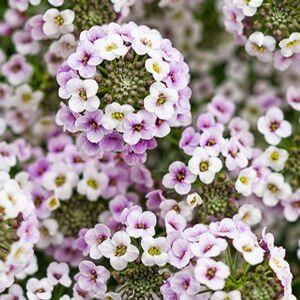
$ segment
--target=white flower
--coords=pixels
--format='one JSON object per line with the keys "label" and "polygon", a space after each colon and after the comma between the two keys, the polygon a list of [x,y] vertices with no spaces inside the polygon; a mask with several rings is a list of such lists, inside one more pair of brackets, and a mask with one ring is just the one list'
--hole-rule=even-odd
{"label": "white flower", "polygon": [[244,15],[249,17],[255,15],[257,8],[261,6],[263,2],[263,0],[234,0],[234,4],[243,11]]}
{"label": "white flower", "polygon": [[74,12],[71,10],[67,9],[60,12],[60,11],[54,8],[51,8],[46,11],[43,16],[44,23],[43,26],[43,30],[46,35],[50,37],[55,37],[61,34],[72,32],[74,28],[73,23],[75,16]]}
{"label": "white flower", "polygon": [[270,173],[263,182],[255,191],[256,194],[262,198],[265,205],[273,207],[273,206],[277,205],[280,200],[284,200],[291,196],[291,192],[292,192],[290,185],[284,181],[284,178],[282,174],[276,173]]}
{"label": "white flower", "polygon": [[213,300],[242,300],[241,293],[239,290],[235,290],[227,293],[223,291],[218,291],[213,294],[210,299]]}
{"label": "white flower", "polygon": [[148,54],[152,57],[153,55],[157,55],[158,52],[161,44],[162,38],[159,32],[146,26],[139,26],[139,27],[134,30],[133,29],[132,35],[134,38],[132,45],[133,50],[139,55],[143,55]]}
{"label": "white flower", "polygon": [[46,200],[46,202],[47,208],[51,211],[53,211],[57,209],[60,205],[60,202],[58,198],[54,195],[50,197]]}
{"label": "white flower", "polygon": [[67,83],[66,88],[71,97],[69,101],[69,106],[72,111],[77,112],[81,112],[85,110],[90,111],[94,111],[98,108],[100,104],[100,99],[96,96],[98,89],[98,85],[96,81],[92,79],[83,80],[76,78],[71,78]]}
{"label": "white flower", "polygon": [[109,180],[108,176],[103,172],[98,172],[97,168],[91,167],[87,167],[84,171],[83,178],[84,179],[80,180],[77,186],[77,191],[78,189],[79,194],[86,195],[87,199],[91,201],[96,201],[98,197],[102,194],[103,190],[108,186]]}
{"label": "white flower", "polygon": [[259,245],[256,238],[252,233],[248,232],[244,232],[236,236],[233,240],[233,245],[243,256],[246,261],[251,265],[256,265],[262,262],[264,258],[264,251]]}
{"label": "white flower", "polygon": [[99,245],[99,249],[103,256],[110,259],[110,263],[112,267],[116,270],[122,270],[126,268],[129,262],[136,260],[139,255],[139,250],[135,246],[131,245],[131,241],[129,236],[126,232],[118,231],[113,236],[111,239],[107,239]]}
{"label": "white flower", "polygon": [[249,196],[252,194],[252,190],[253,184],[257,182],[258,180],[257,175],[254,169],[250,168],[246,168],[241,171],[236,181],[235,186],[236,190],[240,193],[245,196]]}
{"label": "white flower", "polygon": [[45,249],[50,245],[59,245],[63,240],[63,236],[58,230],[58,224],[56,220],[54,219],[46,219],[41,221],[39,225],[40,237],[38,242],[37,243],[37,247],[41,249]]}
{"label": "white flower", "polygon": [[247,53],[252,56],[256,56],[257,58],[263,62],[269,62],[272,60],[273,56],[273,52],[275,49],[276,43],[275,39],[271,36],[266,36],[261,32],[255,32],[250,35],[246,44],[245,47]]}
{"label": "white flower", "polygon": [[266,158],[268,165],[266,165],[270,167],[274,170],[277,171],[277,172],[282,170],[284,167],[284,165],[288,158],[288,153],[285,149],[281,149],[273,146],[270,146],[264,153],[264,157]]}
{"label": "white flower", "polygon": [[51,299],[52,295],[53,286],[50,284],[47,278],[38,279],[36,278],[30,278],[27,283],[26,286],[27,294],[26,294],[29,300],[37,300],[41,299],[46,300]]}
{"label": "white flower", "polygon": [[19,214],[25,210],[29,203],[28,199],[24,193],[21,189],[18,183],[14,180],[8,180],[8,181],[4,183],[3,189],[0,192],[0,206],[1,210],[4,210],[4,214],[3,218],[6,219],[16,218]]}
{"label": "white flower", "polygon": [[177,90],[170,88],[168,88],[163,84],[159,82],[156,82],[151,85],[150,90],[150,95],[144,99],[144,106],[146,110],[156,115],[159,119],[166,120],[170,119],[174,113],[174,105],[178,100],[179,96]]}
{"label": "white flower", "polygon": [[163,266],[168,262],[168,258],[167,251],[169,247],[168,244],[167,239],[163,237],[154,238],[149,236],[147,236],[142,239],[141,244],[144,251],[141,258],[144,265],[149,266],[157,265],[159,266]]}
{"label": "white flower", "polygon": [[153,75],[153,78],[157,81],[161,81],[167,76],[170,71],[170,67],[168,63],[163,61],[160,57],[155,57],[157,58],[150,58],[146,60],[145,65],[146,70]]}
{"label": "white flower", "polygon": [[261,210],[255,207],[251,204],[243,204],[239,209],[237,214],[233,216],[233,220],[240,220],[246,223],[251,226],[257,225],[261,220],[262,218]]}
{"label": "white flower", "polygon": [[52,168],[43,175],[42,180],[42,185],[48,190],[54,192],[57,197],[61,200],[66,200],[71,197],[73,188],[77,185],[78,177],[76,173],[70,169],[63,163],[55,163]]}
{"label": "white flower", "polygon": [[290,57],[294,55],[295,54],[299,54],[300,52],[300,34],[299,32],[295,32],[291,34],[290,37],[281,41],[280,40],[279,46],[281,49],[281,53],[283,57]]}
{"label": "white flower", "polygon": [[38,105],[42,99],[44,94],[40,91],[33,92],[31,87],[27,84],[24,84],[16,88],[15,95],[13,101],[14,102],[14,106],[19,107],[24,109],[35,110],[37,109]]}
{"label": "white flower", "polygon": [[284,120],[284,116],[282,112],[279,108],[275,107],[271,107],[267,112],[266,115],[259,118],[257,122],[257,127],[259,132],[261,132],[264,136],[267,142],[272,145],[278,145],[280,142],[282,138],[284,138],[289,137],[292,133],[292,128],[289,122]]}
{"label": "white flower", "polygon": [[126,117],[126,116],[134,111],[134,108],[130,105],[126,104],[122,105],[116,102],[110,104],[105,107],[105,112],[102,118],[103,126],[105,128],[109,130],[115,129],[116,128],[119,132],[123,132],[124,130],[123,125],[123,121]]}
{"label": "white flower", "polygon": [[103,59],[111,61],[118,57],[123,56],[127,53],[128,49],[124,44],[123,40],[119,34],[109,34],[104,38],[98,39],[94,44],[96,49],[98,50],[100,55]]}
{"label": "white flower", "polygon": [[201,197],[198,193],[194,192],[196,193],[192,193],[188,195],[186,199],[186,204],[187,202],[188,206],[192,208],[192,209],[199,205],[201,205],[203,201]]}
{"label": "white flower", "polygon": [[211,183],[214,179],[216,173],[220,171],[222,167],[222,163],[220,159],[216,157],[209,157],[208,153],[202,148],[198,147],[194,150],[192,158],[189,161],[188,166],[191,172],[196,175],[199,175],[200,180],[204,183],[207,184]]}

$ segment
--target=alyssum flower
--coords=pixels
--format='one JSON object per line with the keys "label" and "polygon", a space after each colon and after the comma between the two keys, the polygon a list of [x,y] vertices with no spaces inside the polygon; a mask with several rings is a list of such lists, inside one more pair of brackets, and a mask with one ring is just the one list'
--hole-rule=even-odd
{"label": "alyssum flower", "polygon": [[[119,150],[125,150],[125,157],[127,152],[133,152],[141,162],[148,147],[152,149],[155,137],[162,137],[168,134],[168,128],[186,125],[190,117],[189,90],[187,86],[189,79],[189,70],[181,55],[171,55],[179,52],[169,43],[166,48],[166,40],[162,38],[158,31],[131,23],[120,26],[112,22],[109,26],[95,27],[81,33],[79,42],[76,52],[67,59],[66,65],[60,69],[57,76],[60,87],[60,97],[69,99],[69,107],[73,114],[79,113],[84,116],[91,112],[99,111],[103,117],[98,119],[98,125],[104,129],[97,140],[93,139],[83,131],[76,121],[73,131],[80,133],[79,144],[84,149],[86,144],[92,144],[95,148],[106,147],[106,139],[113,135],[123,137],[124,143]],[[59,123],[64,125],[67,121],[59,112]],[[181,120],[180,115],[185,115],[185,119]],[[161,125],[166,129],[162,130]]]}

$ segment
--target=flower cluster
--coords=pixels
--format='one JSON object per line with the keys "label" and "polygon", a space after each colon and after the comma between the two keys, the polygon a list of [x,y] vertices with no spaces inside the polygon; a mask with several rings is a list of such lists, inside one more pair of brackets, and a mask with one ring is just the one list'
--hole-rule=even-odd
{"label": "flower cluster", "polygon": [[227,30],[235,35],[236,39],[245,44],[246,52],[250,55],[256,57],[263,62],[271,62],[274,56],[274,63],[277,68],[286,68],[293,63],[299,62],[300,46],[299,47],[300,37],[300,26],[299,22],[300,12],[300,5],[298,1],[280,0],[253,0],[249,1],[237,0],[229,0],[225,2],[223,9],[225,18],[225,26]]}
{"label": "flower cluster", "polygon": [[[33,204],[31,200],[30,190],[33,186],[30,182],[28,173],[24,172],[14,172],[18,161],[26,161],[31,155],[31,148],[26,146],[20,141],[13,144],[8,144],[4,142],[0,142],[0,164],[1,168],[0,177],[0,280],[0,293],[13,284],[16,278],[21,279],[35,272],[37,267],[33,249],[34,246],[39,239],[38,223]],[[25,150],[26,154],[23,152]]]}
{"label": "flower cluster", "polygon": [[189,81],[189,69],[182,56],[177,50],[173,48],[170,41],[162,38],[158,31],[131,23],[120,26],[112,22],[109,26],[93,27],[89,30],[82,33],[76,52],[69,57],[66,64],[60,69],[57,75],[57,79],[60,86],[59,93],[61,98],[68,99],[68,107],[62,106],[57,115],[58,123],[63,125],[68,131],[80,133],[77,142],[87,155],[95,155],[102,148],[108,151],[123,151],[127,157],[127,161],[144,162],[147,149],[153,149],[156,145],[155,137],[164,137],[170,133],[170,127],[178,127],[190,123],[190,105],[189,101],[191,92],[187,85]]}

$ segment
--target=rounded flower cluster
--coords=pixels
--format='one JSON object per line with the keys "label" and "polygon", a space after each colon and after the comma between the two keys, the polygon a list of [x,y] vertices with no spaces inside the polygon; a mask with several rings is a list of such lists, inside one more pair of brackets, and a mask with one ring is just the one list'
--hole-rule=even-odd
{"label": "rounded flower cluster", "polygon": [[253,0],[249,1],[239,0],[229,0],[225,2],[223,9],[225,18],[225,26],[227,30],[234,34],[237,39],[244,43],[247,53],[252,56],[256,56],[260,60],[264,62],[271,62],[274,56],[275,66],[279,69],[285,69],[295,62],[299,62],[300,56],[300,3],[296,0]]}
{"label": "rounded flower cluster", "polygon": [[91,298],[97,295],[107,295],[118,291],[115,299],[146,299],[150,298],[176,299],[184,295],[189,299],[198,299],[202,294],[204,299],[223,299],[231,295],[238,299],[292,299],[291,286],[292,275],[288,263],[284,260],[285,252],[283,248],[274,246],[274,238],[272,234],[263,234],[263,238],[259,240],[246,224],[241,221],[225,218],[219,222],[213,222],[208,225],[198,224],[189,226],[185,217],[171,208],[161,219],[160,224],[164,224],[162,229],[165,233],[155,237],[155,228],[158,224],[155,214],[149,211],[143,211],[139,206],[131,205],[118,214],[112,211],[113,217],[117,217],[122,226],[123,230],[118,230],[110,225],[98,224],[92,229],[88,230],[82,238],[82,243],[86,245],[83,252],[91,257],[94,261],[83,260],[79,265],[79,272],[75,277],[78,287]]}
{"label": "rounded flower cluster", "polygon": [[128,192],[129,187],[135,185],[139,189],[147,191],[153,184],[150,172],[143,165],[137,165],[130,167],[120,158],[112,154],[105,153],[97,158],[89,158],[79,153],[71,138],[63,133],[50,138],[47,145],[48,151],[46,156],[38,158],[28,166],[30,178],[34,184],[31,194],[39,222],[40,238],[37,244],[37,248],[45,251],[53,256],[59,261],[64,261],[76,265],[81,258],[76,241],[77,237],[88,228],[92,228],[98,221],[100,217],[105,218],[108,207],[115,198],[129,199],[135,202],[137,195]]}
{"label": "rounded flower cluster", "polygon": [[58,70],[57,79],[60,86],[59,92],[60,98],[68,99],[68,107],[63,106],[57,114],[57,122],[71,132],[80,133],[77,141],[83,152],[89,155],[95,155],[102,148],[111,151],[124,151],[126,156],[136,156],[135,161],[144,162],[146,150],[154,148],[156,144],[155,138],[168,135],[171,127],[177,127],[189,124],[191,116],[189,99],[192,93],[187,86],[189,82],[189,69],[182,56],[177,50],[173,48],[170,41],[162,38],[159,32],[144,26],[138,26],[133,22],[122,26],[112,23],[107,26],[95,27],[81,33],[79,44],[75,53],[69,57],[66,64]]}

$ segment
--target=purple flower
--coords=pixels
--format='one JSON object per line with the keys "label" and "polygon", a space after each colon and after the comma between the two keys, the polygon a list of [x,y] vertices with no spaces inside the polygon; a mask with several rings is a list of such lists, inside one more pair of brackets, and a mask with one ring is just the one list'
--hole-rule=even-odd
{"label": "purple flower", "polygon": [[126,142],[130,145],[134,145],[138,143],[141,139],[149,140],[153,138],[155,130],[154,128],[155,120],[154,116],[150,113],[145,111],[139,111],[135,114],[132,113],[128,115],[124,121],[124,135],[123,137],[125,142]]}
{"label": "purple flower", "polygon": [[33,69],[31,65],[27,63],[25,59],[22,55],[16,54],[12,56],[11,56],[9,60],[2,66],[2,70],[1,70],[3,74],[7,79],[10,84],[14,85],[18,85],[29,80],[33,72]]}
{"label": "purple flower", "polygon": [[111,152],[109,151],[118,152],[122,151],[123,147],[123,139],[121,134],[115,131],[111,132],[113,133],[107,134],[105,135],[101,141],[101,146],[105,152]]}
{"label": "purple flower", "polygon": [[49,163],[47,159],[45,158],[41,158],[37,160],[37,161],[30,165],[28,170],[31,177],[35,180],[42,180],[40,179],[44,176],[42,175],[49,170]]}
{"label": "purple flower", "polygon": [[182,148],[185,153],[189,155],[192,155],[195,148],[199,145],[200,135],[199,133],[196,133],[193,127],[187,127],[183,132],[179,143],[179,147]]}
{"label": "purple flower", "polygon": [[153,180],[151,176],[151,172],[142,164],[136,164],[138,165],[134,165],[131,169],[131,178],[133,182],[146,188],[147,189],[152,188],[153,186]]}
{"label": "purple flower", "polygon": [[93,143],[89,141],[86,135],[86,134],[83,133],[79,135],[76,142],[77,142],[77,145],[82,152],[83,153],[89,156],[100,156],[101,154],[101,152],[100,143]]}
{"label": "purple flower", "polygon": [[154,190],[145,195],[147,199],[146,204],[147,208],[152,211],[158,211],[159,209],[160,204],[165,198],[163,195],[163,194],[162,190]]}
{"label": "purple flower", "polygon": [[221,147],[224,141],[222,134],[223,133],[215,129],[209,129],[211,130],[207,130],[201,134],[200,139],[200,147],[201,147],[206,150],[209,155],[212,156],[218,156],[221,150]]}
{"label": "purple flower", "polygon": [[207,106],[209,112],[215,116],[219,122],[224,123],[226,123],[231,119],[235,109],[235,107],[233,103],[222,95],[216,95],[212,100]]}
{"label": "purple flower", "polygon": [[174,161],[169,167],[169,173],[163,176],[163,184],[166,188],[170,188],[170,189],[174,188],[177,193],[183,195],[188,193],[191,189],[191,184],[196,180],[196,176],[190,172],[190,171],[187,166],[183,163],[179,161]]}
{"label": "purple flower", "polygon": [[193,254],[190,248],[190,244],[184,239],[179,237],[172,241],[170,249],[168,253],[169,261],[169,263],[177,268],[181,269],[182,268],[189,264],[190,260],[193,256]]}
{"label": "purple flower", "polygon": [[188,85],[190,78],[189,73],[189,69],[186,63],[182,61],[178,62],[171,62],[170,65],[170,71],[165,81],[166,81],[168,87],[171,87],[180,90],[184,88]]}
{"label": "purple flower", "polygon": [[106,283],[110,276],[110,273],[105,267],[101,266],[97,266],[93,263],[89,261],[82,261],[79,265],[79,270],[80,272],[77,278],[79,287],[84,290],[90,291],[91,290],[96,293],[102,292],[100,293],[104,294],[106,292],[107,288]]}
{"label": "purple flower", "polygon": [[79,114],[72,111],[69,107],[62,103],[61,102],[61,106],[56,115],[56,121],[57,125],[62,126],[64,130],[67,130],[71,132],[76,132],[77,128],[76,129],[75,123],[77,119],[80,115]]}
{"label": "purple flower", "polygon": [[172,290],[183,297],[184,296],[186,296],[188,300],[189,299],[197,294],[200,290],[200,286],[199,282],[195,279],[192,272],[187,270],[186,270],[175,273],[170,279],[170,285]]}
{"label": "purple flower", "polygon": [[53,286],[58,284],[68,287],[70,286],[72,282],[69,276],[69,266],[65,263],[61,263],[53,262],[48,266],[47,271],[47,276],[49,283],[53,285]]}
{"label": "purple flower", "polygon": [[148,236],[153,236],[155,233],[156,217],[153,213],[148,211],[144,212],[141,212],[137,210],[133,210],[127,215],[126,222],[126,230],[128,234],[132,237],[137,238]]}
{"label": "purple flower", "polygon": [[84,43],[80,43],[76,50],[77,51],[68,58],[68,63],[73,70],[78,70],[79,74],[83,77],[86,78],[90,78],[95,75],[96,71],[96,66],[100,64],[102,61],[102,59],[91,42],[85,41]]}
{"label": "purple flower", "polygon": [[124,156],[124,160],[128,165],[132,166],[136,164],[142,164],[146,162],[147,157],[147,153],[145,152],[141,154],[136,153],[133,148],[132,146],[126,145],[123,152]]}
{"label": "purple flower", "polygon": [[98,143],[102,140],[105,131],[101,124],[101,120],[103,115],[102,111],[97,110],[93,112],[85,112],[84,116],[79,116],[75,123],[76,128],[81,131],[86,132],[86,136],[89,141],[93,143]]}
{"label": "purple flower", "polygon": [[87,228],[81,228],[78,234],[78,237],[75,242],[76,248],[81,251],[84,256],[86,256],[88,255],[90,250],[90,246],[86,243],[86,241],[84,237],[88,230]]}

